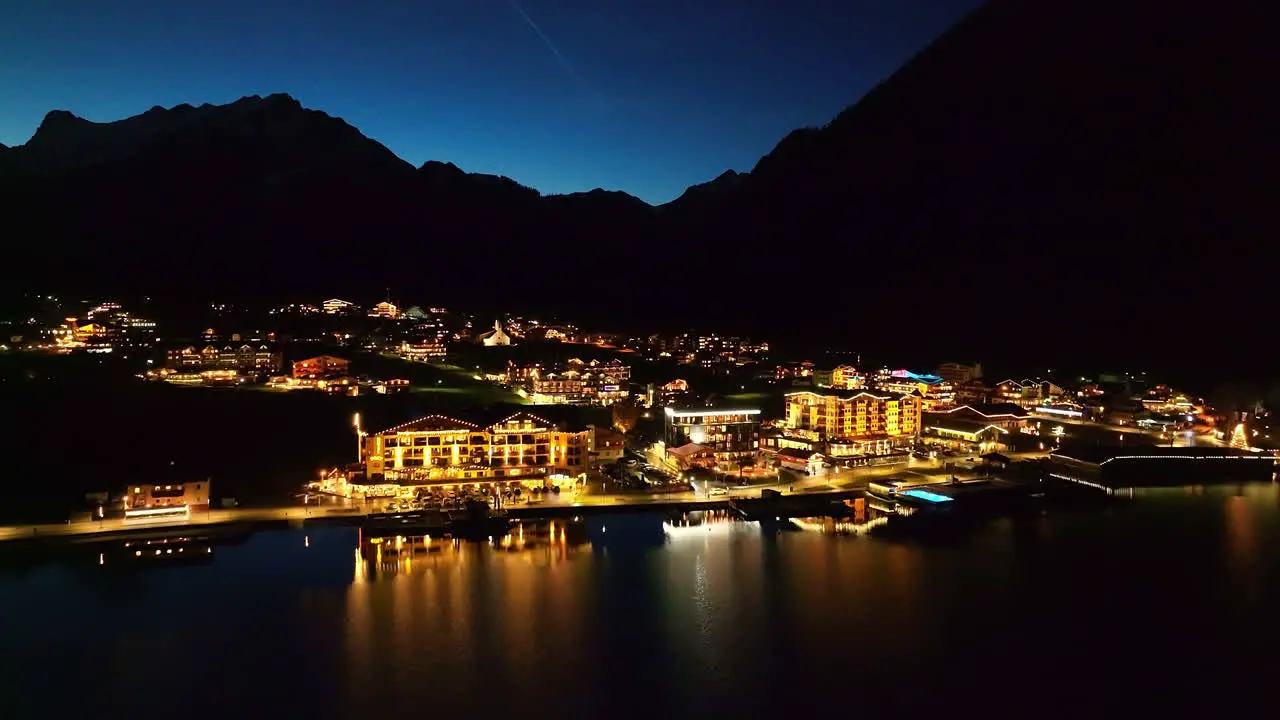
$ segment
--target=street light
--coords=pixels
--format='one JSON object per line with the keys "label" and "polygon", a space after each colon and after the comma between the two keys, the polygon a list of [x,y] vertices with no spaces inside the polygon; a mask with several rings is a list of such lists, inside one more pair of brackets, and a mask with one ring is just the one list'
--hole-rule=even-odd
{"label": "street light", "polygon": [[355,434],[357,439],[357,453],[356,460],[358,464],[361,461],[362,457],[362,446],[361,439],[363,435],[361,427],[361,421],[360,414],[357,412],[353,414],[353,426],[355,430]]}

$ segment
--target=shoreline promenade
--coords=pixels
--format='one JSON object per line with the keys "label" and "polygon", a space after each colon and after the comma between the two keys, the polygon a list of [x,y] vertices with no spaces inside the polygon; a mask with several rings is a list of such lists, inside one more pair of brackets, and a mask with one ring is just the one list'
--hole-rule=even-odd
{"label": "shoreline promenade", "polygon": [[[805,478],[793,483],[774,483],[728,488],[725,495],[709,495],[703,490],[678,492],[578,494],[505,508],[513,519],[530,519],[542,516],[560,516],[574,511],[611,510],[703,507],[710,509],[725,507],[731,499],[760,497],[762,489],[778,490],[785,496],[840,499],[865,488],[868,481],[876,477],[901,476],[943,479],[950,471],[936,466],[893,466],[861,469]],[[377,503],[339,506],[325,504],[217,509],[193,513],[185,519],[149,522],[119,518],[63,523],[0,526],[0,544],[63,541],[68,543],[87,542],[118,537],[172,532],[189,528],[196,532],[240,525],[287,524],[353,524],[377,513]]]}

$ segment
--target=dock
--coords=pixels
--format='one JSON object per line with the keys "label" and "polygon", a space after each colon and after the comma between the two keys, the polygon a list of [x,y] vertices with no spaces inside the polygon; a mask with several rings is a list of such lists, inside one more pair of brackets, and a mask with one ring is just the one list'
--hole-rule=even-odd
{"label": "dock", "polygon": [[[67,523],[0,527],[0,548],[15,550],[37,546],[64,546],[98,542],[154,538],[194,533],[209,534],[235,534],[265,530],[333,526],[369,528],[372,532],[426,533],[441,527],[439,511],[416,511],[400,513],[368,513],[359,508],[314,508],[289,506],[285,507],[218,509],[191,514],[189,518],[135,524],[120,518]],[[827,492],[810,492],[782,495],[783,506],[758,506],[758,500],[732,497],[671,499],[647,497],[628,498],[624,496],[593,497],[591,502],[524,505],[502,509],[505,516],[513,521],[645,512],[679,513],[703,510],[729,510],[747,508],[747,515],[762,516],[769,513],[798,517],[808,510],[847,498],[861,496],[861,489]]]}

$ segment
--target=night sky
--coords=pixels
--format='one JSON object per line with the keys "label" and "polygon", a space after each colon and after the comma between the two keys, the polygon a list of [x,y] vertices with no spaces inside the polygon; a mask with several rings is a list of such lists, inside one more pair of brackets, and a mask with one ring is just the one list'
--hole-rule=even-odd
{"label": "night sky", "polygon": [[225,103],[249,94],[289,93],[307,106],[340,116],[414,165],[430,159],[452,161],[468,171],[504,174],[549,194],[603,187],[627,191],[655,203],[671,200],[691,184],[708,180],[731,168],[745,172],[791,129],[825,123],[979,2],[975,0],[419,0],[364,2],[329,0],[292,4],[245,0],[147,2],[143,0],[6,0],[0,20],[0,143],[25,143],[49,109],[66,109],[93,121],[110,121],[142,112],[155,105]]}

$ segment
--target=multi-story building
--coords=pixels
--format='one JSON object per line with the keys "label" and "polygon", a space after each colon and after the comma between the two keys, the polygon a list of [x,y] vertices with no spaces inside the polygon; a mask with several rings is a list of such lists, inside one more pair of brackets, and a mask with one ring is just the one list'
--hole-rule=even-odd
{"label": "multi-story building", "polygon": [[625,453],[625,436],[614,429],[594,426],[589,426],[591,430],[589,445],[589,452],[591,461],[599,463],[611,463],[622,459]]}
{"label": "multi-story building", "polygon": [[312,358],[296,361],[292,364],[292,375],[294,379],[326,380],[349,376],[349,361],[330,355],[321,355]]}
{"label": "multi-story building", "polygon": [[849,365],[841,365],[831,369],[813,370],[812,375],[812,381],[815,387],[848,390],[860,389],[866,385],[866,377],[854,367]]}
{"label": "multi-story building", "polygon": [[368,486],[393,485],[408,489],[410,495],[417,486],[430,485],[452,486],[481,483],[521,484],[527,486],[541,486],[580,479],[587,471],[590,457],[590,429],[573,430],[523,411],[487,425],[441,415],[432,415],[373,433],[361,434],[360,446],[364,477],[359,483]]}
{"label": "multi-story building", "polygon": [[956,418],[979,422],[985,425],[992,425],[1011,432],[1027,429],[1030,424],[1030,414],[1027,409],[1019,405],[1010,403],[998,403],[996,404],[970,404],[958,406],[945,411],[930,413],[925,418],[926,426],[932,421]]}
{"label": "multi-story building", "polygon": [[688,396],[690,389],[688,382],[680,377],[656,388],[655,397],[650,398],[650,408],[656,405],[667,406],[672,406],[678,403]]}
{"label": "multi-story building", "polygon": [[918,374],[905,370],[897,370],[877,380],[876,386],[879,390],[898,394],[919,393],[922,399],[924,412],[955,406],[956,394],[954,385],[939,376]]}
{"label": "multi-story building", "polygon": [[341,315],[350,314],[356,312],[358,308],[354,303],[340,299],[334,298],[326,300],[322,303],[322,308],[324,313],[334,315]]}
{"label": "multi-story building", "polygon": [[595,360],[585,362],[579,359],[571,359],[557,371],[548,371],[542,366],[537,364],[524,366],[509,363],[504,382],[511,386],[523,389],[534,404],[573,404],[610,405],[626,397],[631,368],[617,360],[606,362]]}
{"label": "multi-story building", "polygon": [[957,386],[975,380],[982,378],[982,366],[978,363],[969,364],[952,362],[947,362],[942,364],[937,368],[936,375]]}
{"label": "multi-story building", "polygon": [[134,316],[114,303],[105,303],[88,310],[83,323],[77,317],[68,317],[60,327],[49,332],[58,347],[70,349],[82,349],[92,352],[110,352],[115,348],[149,347],[153,344],[157,325],[153,320]]}
{"label": "multi-story building", "polygon": [[545,373],[546,369],[540,364],[519,365],[509,360],[505,373],[501,376],[505,384],[512,386],[523,386]]}
{"label": "multi-story building", "polygon": [[665,410],[664,445],[668,453],[692,444],[705,448],[717,463],[731,463],[747,459],[754,460],[759,450],[760,409],[676,409],[668,406]]}
{"label": "multi-story building", "polygon": [[208,481],[172,484],[137,484],[129,486],[123,495],[123,504],[126,514],[149,510],[187,507],[193,509],[207,509],[210,501],[210,485]]}
{"label": "multi-story building", "polygon": [[587,362],[575,358],[568,361],[568,367],[614,383],[625,383],[629,381],[631,376],[631,368],[620,360],[616,359],[606,362],[595,360]]}
{"label": "multi-story building", "polygon": [[166,353],[166,367],[181,373],[196,373],[207,370],[233,370],[246,375],[267,375],[278,374],[282,367],[282,354],[268,343],[260,342],[222,345],[188,346],[171,349]]}
{"label": "multi-story building", "polygon": [[805,391],[789,393],[785,396],[786,411],[784,426],[800,435],[826,443],[827,457],[882,455],[903,451],[911,447],[920,431],[923,400],[917,392],[903,393],[863,390],[854,392],[819,392]]}
{"label": "multi-story building", "polygon": [[402,341],[399,347],[399,354],[406,359],[418,361],[426,361],[443,358],[447,355],[447,347],[443,338],[438,336],[430,335],[428,336],[418,336]]}
{"label": "multi-story building", "polygon": [[997,391],[977,378],[955,385],[955,400],[958,405],[973,405],[990,403]]}
{"label": "multi-story building", "polygon": [[629,366],[616,359],[606,362],[594,360],[585,363],[577,359],[571,359],[568,364],[571,369],[577,370],[580,374],[589,397],[589,402],[593,404],[610,405],[627,397],[631,371]]}
{"label": "multi-story building", "polygon": [[924,422],[923,438],[927,445],[975,453],[996,452],[1006,447],[1002,440],[1008,436],[1009,431],[995,424],[969,418],[942,413],[931,413]]}
{"label": "multi-story building", "polygon": [[377,317],[387,319],[398,319],[401,315],[399,308],[389,301],[383,301],[374,305],[369,314],[370,317]]}
{"label": "multi-story building", "polygon": [[1028,379],[1020,380],[1008,379],[996,384],[993,401],[1003,403],[1013,403],[1029,409],[1055,402],[1061,398],[1066,392],[1062,388],[1051,382],[1043,380]]}
{"label": "multi-story building", "polygon": [[538,373],[528,383],[530,400],[535,404],[587,404],[589,400],[587,385],[579,372],[569,370],[562,373]]}
{"label": "multi-story building", "polygon": [[1197,415],[1204,412],[1204,404],[1202,400],[1177,391],[1167,385],[1162,384],[1148,390],[1141,399],[1142,404],[1148,412],[1160,414],[1178,414],[1185,415],[1190,414]]}

